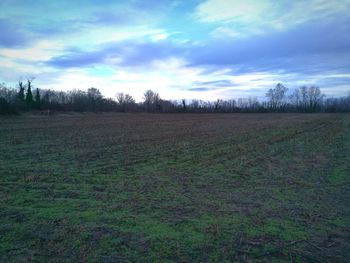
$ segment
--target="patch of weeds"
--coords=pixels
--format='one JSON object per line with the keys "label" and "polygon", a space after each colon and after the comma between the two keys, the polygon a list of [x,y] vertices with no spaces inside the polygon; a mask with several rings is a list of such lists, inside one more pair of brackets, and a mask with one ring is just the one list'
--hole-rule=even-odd
{"label": "patch of weeds", "polygon": [[348,169],[347,165],[343,164],[341,165],[339,165],[333,169],[333,170],[330,174],[328,178],[331,183],[341,183],[346,182],[350,180],[349,176]]}
{"label": "patch of weeds", "polygon": [[329,223],[336,226],[341,228],[348,229],[350,228],[350,218],[339,217],[331,220],[328,220]]}
{"label": "patch of weeds", "polygon": [[273,219],[269,218],[264,221],[262,225],[253,227],[251,225],[247,230],[247,234],[252,237],[264,237],[262,236],[273,237],[282,240],[286,241],[303,240],[308,238],[308,234],[306,228],[288,220],[278,219]]}

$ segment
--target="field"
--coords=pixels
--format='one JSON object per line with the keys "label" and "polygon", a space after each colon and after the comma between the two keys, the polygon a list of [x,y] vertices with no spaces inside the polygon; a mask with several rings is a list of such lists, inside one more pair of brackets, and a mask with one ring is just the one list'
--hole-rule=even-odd
{"label": "field", "polygon": [[0,262],[244,262],[350,262],[350,115],[342,114],[107,114],[65,114],[49,116],[25,115],[0,118]]}

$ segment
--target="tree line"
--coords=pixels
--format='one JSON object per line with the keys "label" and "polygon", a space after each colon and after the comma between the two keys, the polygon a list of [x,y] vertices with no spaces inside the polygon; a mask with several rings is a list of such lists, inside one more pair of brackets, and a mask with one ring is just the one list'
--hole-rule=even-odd
{"label": "tree line", "polygon": [[167,112],[212,113],[251,112],[350,112],[350,93],[345,97],[328,98],[322,93],[320,88],[316,86],[303,86],[294,90],[290,90],[279,82],[275,87],[268,90],[266,94],[266,100],[260,101],[255,97],[242,98],[226,100],[206,101],[194,99],[189,101],[184,99],[180,101],[176,100],[167,100],[161,99],[158,93],[148,89],[144,94],[142,102],[137,103],[131,95],[123,93],[117,93],[114,99],[110,98],[105,98],[97,88],[90,88],[86,91],[79,90],[75,89],[70,91],[59,91],[40,89],[39,88],[33,89],[33,79],[29,79],[25,82],[20,80],[17,85],[17,89],[9,88],[4,84],[0,84],[0,114],[8,114],[29,111],[64,111],[87,112]]}

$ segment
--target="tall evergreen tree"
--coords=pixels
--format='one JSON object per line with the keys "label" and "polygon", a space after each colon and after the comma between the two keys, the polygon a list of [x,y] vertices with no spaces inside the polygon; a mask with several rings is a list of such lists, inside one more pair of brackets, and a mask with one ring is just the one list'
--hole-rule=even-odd
{"label": "tall evergreen tree", "polygon": [[182,99],[182,108],[185,113],[187,111],[186,100],[184,99]]}
{"label": "tall evergreen tree", "polygon": [[39,89],[37,87],[35,97],[35,105],[37,109],[40,109],[41,107],[41,101]]}
{"label": "tall evergreen tree", "polygon": [[18,98],[20,101],[24,101],[25,99],[25,94],[24,96],[25,89],[22,81],[19,81],[18,84],[19,87]]}
{"label": "tall evergreen tree", "polygon": [[33,97],[31,89],[31,82],[33,81],[29,80],[28,79],[27,91],[25,100],[28,105],[31,106],[33,103]]}

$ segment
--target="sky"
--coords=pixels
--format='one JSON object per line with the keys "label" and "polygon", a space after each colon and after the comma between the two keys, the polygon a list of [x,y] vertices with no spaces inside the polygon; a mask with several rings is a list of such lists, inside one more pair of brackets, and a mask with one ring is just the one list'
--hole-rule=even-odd
{"label": "sky", "polygon": [[262,99],[268,89],[280,82],[290,89],[305,85],[318,85],[327,96],[344,96],[350,91],[350,0],[243,0],[148,0],[118,0],[0,0],[0,82],[14,87],[19,79],[34,78],[33,86],[45,89],[63,90],[97,88],[107,97],[114,98],[116,93],[123,92],[131,95],[139,102],[145,90],[151,89],[159,93],[163,99],[196,99],[211,100],[255,96]]}

